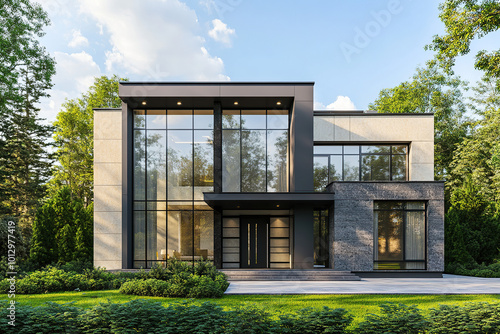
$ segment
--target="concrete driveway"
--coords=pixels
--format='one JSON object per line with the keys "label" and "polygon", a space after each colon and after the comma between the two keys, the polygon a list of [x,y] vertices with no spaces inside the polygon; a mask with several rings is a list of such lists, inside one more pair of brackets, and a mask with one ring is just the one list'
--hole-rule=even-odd
{"label": "concrete driveway", "polygon": [[225,294],[500,294],[500,278],[482,278],[444,274],[442,278],[364,278],[360,281],[230,281],[230,285]]}

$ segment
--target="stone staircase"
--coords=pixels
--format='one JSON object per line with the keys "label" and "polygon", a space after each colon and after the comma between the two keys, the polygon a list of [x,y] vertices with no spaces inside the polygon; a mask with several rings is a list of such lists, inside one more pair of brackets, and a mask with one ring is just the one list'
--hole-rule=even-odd
{"label": "stone staircase", "polygon": [[337,271],[329,269],[306,269],[302,270],[298,269],[222,269],[221,271],[227,275],[229,281],[361,281],[360,277],[349,271]]}

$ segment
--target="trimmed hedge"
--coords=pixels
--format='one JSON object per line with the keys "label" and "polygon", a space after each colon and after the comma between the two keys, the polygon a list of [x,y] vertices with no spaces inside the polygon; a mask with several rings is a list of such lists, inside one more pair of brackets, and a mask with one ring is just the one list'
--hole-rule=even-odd
{"label": "trimmed hedge", "polygon": [[300,334],[331,333],[480,333],[488,334],[500,333],[500,304],[478,303],[470,303],[463,306],[442,306],[431,310],[428,316],[423,316],[418,308],[401,304],[381,304],[381,314],[368,314],[362,322],[354,329],[352,325],[353,316],[343,309],[329,309],[328,307],[318,310],[307,308],[294,313],[275,317],[263,309],[252,306],[243,306],[230,310],[225,310],[213,303],[207,302],[200,305],[188,305],[187,302],[175,303],[163,308],[160,302],[138,299],[123,304],[115,303],[102,303],[89,309],[77,308],[70,303],[61,305],[50,302],[38,307],[25,306],[17,304],[15,312],[15,327],[8,324],[10,311],[5,306],[0,309],[0,333],[18,333],[22,334],[35,333],[83,333],[126,333],[178,334],[191,333],[230,333],[234,334],[247,333],[296,333]]}
{"label": "trimmed hedge", "polygon": [[[35,294],[66,291],[84,291],[118,289],[123,293],[144,296],[180,297],[199,298],[220,298],[229,285],[226,275],[218,271],[212,263],[202,261],[191,264],[172,259],[165,267],[156,266],[147,272],[143,270],[136,273],[114,273],[108,272],[103,268],[87,268],[85,264],[70,264],[59,267],[48,266],[42,270],[20,275],[16,282],[16,293],[23,294]],[[0,282],[0,291],[5,293],[9,290],[10,282],[5,279]]]}

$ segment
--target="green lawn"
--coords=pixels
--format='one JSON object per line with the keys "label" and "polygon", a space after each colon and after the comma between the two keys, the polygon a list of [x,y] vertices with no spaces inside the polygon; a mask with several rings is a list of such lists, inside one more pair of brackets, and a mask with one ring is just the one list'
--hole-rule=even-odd
{"label": "green lawn", "polygon": [[[212,301],[227,309],[238,305],[247,304],[262,307],[273,313],[284,313],[308,307],[318,308],[325,306],[332,308],[344,308],[350,311],[356,318],[355,322],[360,321],[366,313],[378,313],[378,305],[387,302],[395,302],[410,305],[417,305],[420,309],[425,310],[443,304],[463,304],[467,302],[500,302],[500,295],[229,295],[219,299],[198,299],[189,301],[196,304],[205,301]],[[59,303],[74,302],[74,305],[87,308],[102,302],[110,301],[116,303],[123,303],[135,299],[147,299],[159,301],[165,306],[173,302],[188,300],[184,298],[143,297],[123,295],[116,290],[106,291],[76,292],[54,293],[35,295],[16,295],[16,301],[22,304],[27,304],[35,306],[40,305],[48,301]],[[0,300],[7,300],[7,295],[0,295]]]}

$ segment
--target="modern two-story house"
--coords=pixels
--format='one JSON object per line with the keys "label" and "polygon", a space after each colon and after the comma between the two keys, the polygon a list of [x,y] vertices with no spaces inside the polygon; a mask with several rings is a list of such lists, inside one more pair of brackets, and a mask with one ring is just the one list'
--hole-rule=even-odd
{"label": "modern two-story house", "polygon": [[360,273],[441,273],[444,266],[444,198],[443,183],[434,181],[434,120],[432,114],[383,114],[359,111],[326,111],[313,109],[313,82],[257,83],[166,83],[124,82],[120,84],[121,109],[95,109],[94,129],[94,264],[109,269],[147,268],[174,258],[186,261],[209,259],[222,269],[304,269],[323,268]]}

